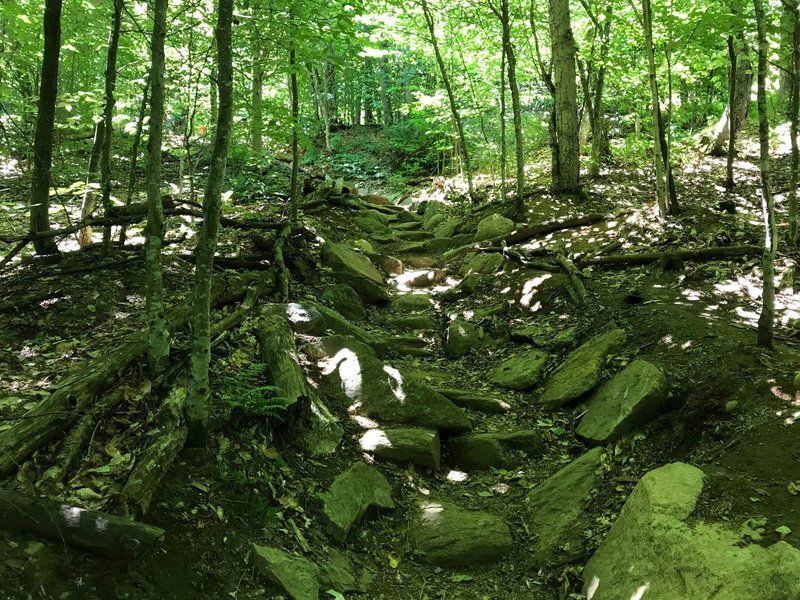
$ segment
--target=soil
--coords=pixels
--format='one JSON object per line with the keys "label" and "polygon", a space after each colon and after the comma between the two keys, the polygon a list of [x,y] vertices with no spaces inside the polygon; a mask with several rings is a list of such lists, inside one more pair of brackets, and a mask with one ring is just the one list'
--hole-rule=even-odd
{"label": "soil", "polygon": [[[363,456],[356,442],[360,429],[333,394],[322,394],[346,429],[341,447],[331,456],[311,457],[297,442],[305,424],[297,414],[280,424],[273,419],[237,417],[223,401],[216,402],[209,448],[184,451],[169,471],[144,521],[168,531],[162,546],[132,562],[110,562],[59,544],[7,532],[0,537],[0,595],[5,598],[112,599],[277,598],[277,590],[257,573],[249,557],[251,543],[274,545],[316,559],[333,546],[348,550],[369,593],[345,595],[354,599],[579,599],[582,565],[602,540],[636,482],[648,470],[676,460],[697,464],[708,478],[695,516],[739,529],[750,520],[765,517],[760,544],[783,539],[800,549],[800,437],[794,423],[800,414],[793,376],[800,361],[800,301],[794,292],[792,252],[782,247],[775,351],[758,348],[754,329],[760,305],[760,258],[688,263],[680,270],[666,270],[659,265],[585,271],[590,303],[579,309],[569,300],[563,275],[550,276],[507,263],[502,273],[486,278],[476,295],[441,307],[426,356],[390,356],[388,363],[445,387],[492,390],[514,407],[505,415],[470,414],[476,432],[540,428],[549,448],[544,456],[521,462],[520,468],[473,473],[455,482],[446,466],[435,472],[381,463],[378,467],[390,480],[398,507],[357,526],[344,545],[333,544],[322,529],[316,497],[340,473]],[[646,428],[613,445],[603,485],[591,501],[592,526],[582,533],[583,559],[561,564],[533,565],[526,550],[537,535],[528,526],[523,499],[536,485],[586,449],[573,435],[584,403],[549,414],[539,409],[533,393],[503,392],[487,384],[487,372],[513,351],[527,346],[509,341],[509,330],[530,324],[555,333],[575,326],[580,341],[613,324],[625,329],[630,343],[609,365],[609,374],[636,358],[646,358],[663,370],[671,384],[669,411]],[[4,314],[0,337],[0,428],[8,427],[75,366],[123,342],[141,328],[144,293],[140,255],[120,248],[105,260],[113,267],[68,273],[72,269],[97,267],[95,250],[65,255],[60,261],[31,260],[0,275],[0,302],[15,301],[20,306]],[[684,211],[679,217],[659,222],[653,213],[651,179],[647,174],[618,166],[586,184],[590,200],[555,198],[533,181],[527,205],[531,223],[600,211],[617,215],[596,225],[554,233],[524,245],[527,252],[563,240],[575,261],[614,241],[624,252],[760,242],[755,154],[746,151],[738,163],[739,185],[729,196],[721,191],[725,163],[709,157],[688,164],[677,174]],[[492,565],[458,569],[434,568],[421,562],[407,539],[411,506],[426,495],[502,515],[514,537],[514,552]],[[125,472],[91,472],[115,455],[135,455],[143,424],[156,405],[153,399],[127,406],[99,423],[79,470],[62,489],[48,492],[76,503],[75,490],[90,487],[102,496],[87,507],[114,511]],[[214,350],[213,380],[237,374],[259,357],[251,320],[243,323]],[[469,313],[497,343],[459,359],[445,358],[441,340],[449,319]],[[349,209],[332,207],[307,218],[307,226],[324,239],[345,239],[354,229]],[[5,484],[26,493],[38,493],[40,476],[58,448],[45,448]],[[174,303],[185,297],[191,287],[191,264],[170,258],[164,281]],[[447,211],[464,216],[467,228],[493,212],[511,214],[512,206],[496,202],[471,208],[454,191]],[[307,278],[293,282],[293,298],[318,297],[327,280],[311,267]],[[370,308],[367,327],[398,334],[389,324],[390,308]],[[247,254],[247,236],[227,231],[222,245]],[[437,185],[405,191],[404,196],[442,195]],[[716,205],[724,198],[736,202],[736,215],[722,214]],[[785,195],[777,194],[781,227],[785,227]],[[786,161],[776,162],[777,184],[786,179]],[[380,182],[364,180],[358,187],[380,192]],[[281,208],[274,204],[246,210],[271,214]],[[552,371],[568,352],[566,348],[547,365]],[[23,227],[22,212],[5,227]],[[188,224],[173,217],[172,230]],[[178,354],[186,341],[177,337]]]}

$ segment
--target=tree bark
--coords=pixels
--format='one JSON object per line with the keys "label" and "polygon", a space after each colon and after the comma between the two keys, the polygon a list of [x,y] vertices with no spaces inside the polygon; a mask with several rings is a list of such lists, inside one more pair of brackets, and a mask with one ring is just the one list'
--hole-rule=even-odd
{"label": "tree bark", "polygon": [[458,138],[460,153],[464,163],[464,170],[468,185],[468,195],[472,202],[477,202],[477,198],[474,193],[473,179],[468,148],[462,122],[445,64],[440,51],[435,29],[435,22],[427,0],[422,0],[422,6],[425,19],[428,29],[435,56],[447,95]]}
{"label": "tree bark", "polygon": [[259,30],[253,33],[253,59],[252,78],[251,101],[251,120],[250,124],[251,142],[251,146],[253,153],[257,156],[261,154],[263,147],[263,87],[264,73],[262,61],[262,48]]}
{"label": "tree bark", "polygon": [[197,258],[193,299],[194,311],[189,383],[186,399],[186,409],[189,445],[204,446],[207,440],[210,388],[208,374],[211,348],[210,329],[211,277],[220,224],[221,195],[225,177],[227,154],[231,133],[233,108],[232,14],[233,10],[233,0],[219,0],[216,36],[219,97],[219,107],[213,152],[203,204],[203,221],[196,252]]}
{"label": "tree bark", "polygon": [[733,94],[734,102],[730,101],[731,95],[729,91],[729,101],[722,115],[713,128],[707,152],[713,156],[724,156],[731,133],[730,120],[733,115],[733,133],[734,141],[745,125],[750,104],[753,75],[753,68],[748,55],[749,51],[746,40],[741,33],[738,37],[739,50],[737,51],[735,75],[734,79],[735,89]]}
{"label": "tree bark", "polygon": [[168,0],[154,0],[153,27],[151,46],[151,59],[150,82],[151,93],[149,126],[147,191],[148,203],[148,217],[145,229],[146,265],[146,300],[147,324],[149,335],[148,362],[151,375],[154,379],[165,370],[169,362],[170,339],[164,314],[164,295],[161,256],[161,250],[164,233],[164,221],[161,194],[161,160],[165,98],[164,81],[166,22]]}
{"label": "tree bark", "polygon": [[506,115],[506,84],[505,80],[506,60],[507,60],[504,46],[501,51],[500,84],[500,111],[499,115],[500,123],[500,156],[501,202],[505,204],[507,193],[506,189],[507,169],[507,138]]}
{"label": "tree bark", "polygon": [[[104,216],[108,217],[111,206],[111,155],[113,126],[112,122],[115,103],[114,95],[116,84],[118,47],[119,43],[122,11],[122,0],[114,0],[113,18],[109,41],[106,66],[105,81],[105,102],[103,119],[104,125],[104,136],[101,159],[101,176],[102,204],[104,211]],[[110,250],[111,240],[111,227],[106,227],[103,232],[103,254],[107,255]]]}
{"label": "tree bark", "polygon": [[[57,92],[61,38],[61,22],[62,0],[46,0],[43,20],[44,44],[37,118],[33,154],[34,163],[30,201],[30,230],[33,234],[50,230],[49,213],[49,196],[52,161],[53,137]],[[52,237],[47,239],[34,239],[34,248],[38,254],[50,254],[58,252],[57,247]]]}
{"label": "tree bark", "polygon": [[800,135],[800,2],[794,0],[791,6],[792,20],[792,56],[791,65],[792,69],[791,90],[789,109],[789,114],[791,126],[791,157],[789,203],[789,233],[788,240],[790,245],[795,246],[798,238],[797,193],[798,181],[800,177],[800,148],[798,148],[798,135]]}
{"label": "tree bark", "polygon": [[[130,156],[130,168],[125,205],[129,206],[132,200],[135,188],[136,180],[136,172],[139,155],[139,148],[144,126],[144,120],[147,111],[150,77],[148,76],[146,85],[142,91],[142,99]],[[125,244],[126,238],[126,226],[122,225],[120,232],[120,244]]]}
{"label": "tree bark", "polygon": [[298,210],[300,201],[299,178],[299,90],[297,78],[297,71],[296,48],[292,40],[289,52],[289,81],[291,104],[292,140],[291,144],[292,160],[290,183],[290,218],[292,223],[296,223],[298,219]]}
{"label": "tree bark", "polygon": [[553,186],[555,191],[559,193],[577,194],[581,193],[580,184],[580,158],[575,61],[575,44],[571,28],[569,4],[569,0],[550,0],[550,29],[552,45],[553,81],[555,92],[555,122],[558,147],[558,170]]}
{"label": "tree bark", "polygon": [[511,28],[509,6],[508,0],[501,0],[502,45],[505,51],[506,63],[508,74],[508,81],[511,94],[515,140],[516,178],[516,211],[520,218],[524,218],[525,214],[524,195],[525,173],[524,145],[521,116],[521,104],[518,84],[516,76],[516,58],[511,38]]}
{"label": "tree bark", "polygon": [[[729,60],[729,106],[736,106],[736,84],[737,58],[735,49],[733,36],[729,35],[727,39],[727,44]],[[730,191],[734,188],[735,184],[733,170],[733,165],[735,157],[735,135],[728,135],[728,144],[726,166],[726,189]],[[735,132],[734,115],[733,111],[728,111],[728,132]]]}
{"label": "tree bark", "polygon": [[771,182],[769,146],[769,125],[767,113],[766,83],[767,73],[767,59],[769,51],[769,41],[767,37],[764,10],[762,0],[753,0],[756,18],[759,48],[758,53],[757,97],[759,120],[759,134],[762,211],[765,233],[762,262],[763,277],[762,308],[758,323],[758,344],[768,348],[773,348],[774,308],[775,285],[774,280],[774,262],[777,249],[777,229],[775,221],[775,209],[771,189]]}

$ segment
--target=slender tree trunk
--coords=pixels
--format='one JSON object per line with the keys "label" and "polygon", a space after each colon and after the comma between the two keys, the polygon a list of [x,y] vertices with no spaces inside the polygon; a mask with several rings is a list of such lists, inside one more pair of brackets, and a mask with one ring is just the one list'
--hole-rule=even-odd
{"label": "slender tree trunk", "polygon": [[[729,35],[727,39],[727,44],[729,60],[729,84],[728,88],[729,94],[728,102],[729,106],[736,106],[736,84],[737,58],[735,49],[733,36]],[[728,135],[728,143],[726,167],[726,189],[731,191],[735,186],[733,167],[735,156],[735,135]],[[734,117],[733,111],[728,111],[728,132],[735,132]]]}
{"label": "slender tree trunk", "polygon": [[372,88],[373,82],[373,72],[371,59],[365,57],[364,62],[364,71],[363,75],[364,81],[364,121],[365,125],[370,125],[375,123]]}
{"label": "slender tree trunk", "polygon": [[213,261],[218,239],[220,223],[221,195],[224,182],[228,149],[232,125],[233,101],[232,22],[233,0],[219,0],[216,32],[219,98],[219,109],[214,144],[203,205],[203,220],[196,251],[196,267],[193,300],[193,316],[189,382],[186,400],[187,423],[189,430],[187,441],[190,445],[205,445],[207,439],[210,387],[208,374],[210,362],[210,296]]}
{"label": "slender tree trunk", "polygon": [[502,45],[505,51],[506,63],[508,74],[508,81],[511,94],[515,140],[516,178],[516,211],[520,218],[525,217],[524,196],[525,174],[524,145],[522,125],[520,94],[516,76],[516,58],[514,48],[511,39],[511,25],[508,0],[501,0]]}
{"label": "slender tree trunk", "polygon": [[505,79],[506,61],[505,46],[501,51],[500,86],[500,141],[500,168],[501,190],[501,202],[505,203],[507,194],[506,189],[507,167],[507,139],[506,116],[506,84]]}
{"label": "slender tree trunk", "polygon": [[[52,159],[53,137],[56,104],[61,32],[61,20],[62,0],[46,0],[43,19],[44,41],[44,48],[41,72],[41,79],[35,137],[33,150],[34,160],[33,177],[30,200],[30,230],[33,234],[50,230],[49,215],[49,196]],[[58,252],[54,238],[35,238],[33,244],[38,254],[49,254]]]}
{"label": "slender tree trunk", "polygon": [[431,10],[426,0],[422,0],[422,6],[425,19],[429,32],[436,59],[447,95],[458,138],[460,154],[464,164],[464,169],[468,185],[468,194],[472,202],[477,202],[477,198],[474,193],[473,180],[467,144],[462,121],[456,102],[445,64],[440,52],[435,30],[435,24]]}
{"label": "slender tree trunk", "polygon": [[792,58],[791,62],[792,70],[790,104],[789,108],[791,127],[791,157],[789,203],[789,231],[788,242],[793,246],[797,244],[798,233],[797,196],[798,179],[800,179],[800,150],[798,146],[798,135],[800,135],[800,11],[800,3],[795,0],[791,7],[793,32],[792,39]]}
{"label": "slender tree trunk", "polygon": [[385,55],[381,56],[379,61],[380,77],[380,91],[383,110],[383,119],[384,125],[391,125],[393,122],[393,115],[391,99],[389,92],[389,75],[387,63]]}
{"label": "slender tree trunk", "polygon": [[580,158],[575,61],[575,45],[570,20],[569,0],[550,0],[550,27],[552,46],[553,74],[553,82],[555,90],[555,104],[556,132],[558,144],[558,170],[556,179],[553,183],[554,190],[559,193],[577,194],[581,192],[580,185]]}
{"label": "slender tree trunk", "polygon": [[261,154],[263,147],[263,86],[264,72],[263,70],[260,32],[256,31],[253,35],[253,61],[252,78],[251,101],[251,121],[250,125],[251,141],[251,146],[253,153],[257,156]]}
{"label": "slender tree trunk", "polygon": [[[105,217],[110,217],[111,201],[111,156],[113,128],[112,123],[115,101],[114,95],[116,84],[117,59],[123,4],[123,0],[114,0],[114,11],[107,56],[105,79],[104,135],[101,163],[101,175],[102,203]],[[103,228],[103,253],[107,254],[110,250],[111,238],[111,226]]]}
{"label": "slender tree trunk", "polygon": [[758,54],[757,99],[759,120],[760,164],[762,200],[762,210],[765,232],[765,241],[762,261],[763,277],[762,308],[758,323],[758,345],[773,348],[774,306],[775,287],[774,282],[774,262],[777,249],[777,230],[775,220],[775,209],[771,189],[769,145],[769,126],[767,114],[766,84],[769,43],[766,32],[765,18],[762,0],[754,0],[759,49]]}
{"label": "slender tree trunk", "polygon": [[162,243],[164,234],[164,222],[161,192],[161,160],[165,96],[164,82],[166,22],[168,0],[154,0],[153,27],[151,46],[151,59],[150,82],[151,93],[149,126],[147,179],[148,215],[145,231],[145,246],[147,273],[147,297],[146,306],[148,329],[148,359],[151,376],[156,377],[166,369],[169,359],[170,342],[165,315],[161,254]]}
{"label": "slender tree trunk", "polygon": [[659,209],[663,216],[670,214],[668,199],[664,149],[661,143],[662,138],[660,102],[656,72],[652,31],[652,18],[650,4],[650,0],[642,0],[643,14],[643,24],[648,67],[648,74],[651,98],[651,110],[654,132],[654,164],[656,176],[656,192]]}
{"label": "slender tree trunk", "polygon": [[[289,53],[289,82],[291,102],[292,140],[292,164],[290,184],[290,203],[291,219],[292,223],[296,223],[298,218],[299,196],[299,97],[299,91],[297,77],[297,69],[296,48],[293,41],[291,43]],[[292,11],[292,19],[294,19],[293,9]]]}
{"label": "slender tree trunk", "polygon": [[604,20],[600,30],[600,65],[597,70],[594,90],[592,124],[591,122],[592,136],[591,156],[592,160],[591,172],[593,176],[598,176],[600,166],[608,162],[612,156],[608,136],[608,125],[605,113],[605,106],[603,98],[608,57],[611,35],[611,27],[613,12],[613,2],[608,2],[604,16]]}
{"label": "slender tree trunk", "polygon": [[536,0],[531,0],[529,6],[529,19],[532,36],[534,41],[535,61],[541,76],[543,82],[548,90],[553,104],[549,110],[548,127],[549,143],[551,154],[551,177],[552,181],[557,181],[559,170],[559,157],[558,142],[556,128],[555,88],[552,75],[552,60],[547,65],[543,59],[538,36],[538,30],[535,19],[536,11]]}
{"label": "slender tree trunk", "polygon": [[741,33],[738,38],[739,51],[737,51],[735,77],[735,90],[733,95],[735,102],[731,104],[729,91],[729,101],[722,115],[712,129],[710,140],[707,147],[707,152],[713,156],[722,156],[726,153],[731,130],[731,112],[733,117],[733,133],[734,141],[745,125],[750,105],[753,76],[753,68],[748,55],[748,45],[744,37]]}
{"label": "slender tree trunk", "polygon": [[[147,113],[148,99],[150,79],[148,75],[146,84],[142,92],[142,98],[133,141],[130,158],[130,168],[125,205],[130,205],[134,194],[136,179],[136,172],[144,123],[144,119]],[[122,225],[120,232],[120,244],[125,244],[126,238],[126,226]]]}

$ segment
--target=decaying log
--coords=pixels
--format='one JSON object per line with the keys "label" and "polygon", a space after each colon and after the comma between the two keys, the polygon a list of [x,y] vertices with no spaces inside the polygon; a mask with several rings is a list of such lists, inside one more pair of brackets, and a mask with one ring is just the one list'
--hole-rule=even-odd
{"label": "decaying log", "polygon": [[288,400],[287,406],[293,406],[298,403],[302,406],[308,398],[308,388],[305,375],[298,361],[296,352],[295,337],[286,317],[273,314],[265,318],[259,328],[256,335],[259,345],[261,362],[267,365],[272,383],[280,389],[280,395]]}
{"label": "decaying log", "polygon": [[160,540],[165,533],[162,529],[117,516],[89,510],[43,498],[25,496],[6,491],[0,491],[0,528],[19,532],[31,533],[92,552],[113,559],[133,559]]}
{"label": "decaying log", "polygon": [[148,441],[145,450],[137,457],[135,465],[122,491],[122,504],[125,514],[132,516],[144,514],[148,511],[153,496],[159,484],[185,443],[188,431],[184,416],[184,409],[186,390],[182,384],[172,389],[153,419],[153,426],[147,434]]}
{"label": "decaying log", "polygon": [[0,262],[0,271],[18,254],[26,247],[30,240],[24,239],[18,242],[3,258]]}
{"label": "decaying log", "polygon": [[683,260],[694,260],[698,261],[719,260],[757,255],[763,253],[763,248],[756,245],[742,245],[666,251],[653,253],[648,252],[589,257],[579,261],[580,267],[595,266],[602,268],[615,268],[636,265],[642,265],[657,262],[664,258],[674,257]]}
{"label": "decaying log", "polygon": [[[126,344],[108,352],[60,382],[53,390],[50,396],[41,402],[13,427],[0,433],[0,474],[7,474],[11,472],[38,448],[71,425],[89,406],[96,396],[112,386],[129,366],[147,352],[147,330],[134,335]],[[215,279],[212,284],[212,307],[221,306],[242,299],[250,286],[270,274],[248,274],[240,276]],[[179,330],[189,322],[192,314],[192,305],[190,300],[168,311],[168,323],[171,331]]]}
{"label": "decaying log", "polygon": [[565,245],[562,241],[556,245],[554,252],[554,259],[566,274],[569,282],[568,288],[568,292],[574,303],[581,307],[586,305],[587,297],[587,292],[583,282],[582,276],[579,270],[573,262],[567,257]]}

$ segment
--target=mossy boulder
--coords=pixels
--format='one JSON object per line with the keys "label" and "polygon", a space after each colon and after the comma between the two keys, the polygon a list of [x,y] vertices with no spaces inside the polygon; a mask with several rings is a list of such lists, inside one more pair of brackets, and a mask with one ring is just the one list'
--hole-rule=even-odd
{"label": "mossy boulder", "polygon": [[351,286],[345,284],[327,285],[320,299],[325,304],[338,312],[343,316],[349,319],[357,321],[363,320],[366,316],[366,312],[361,298]]}
{"label": "mossy boulder", "polygon": [[322,261],[324,265],[329,267],[335,271],[339,271],[363,277],[377,284],[384,284],[383,276],[367,257],[360,253],[351,249],[344,245],[331,242],[325,242],[322,247],[321,254]]}
{"label": "mossy boulder", "polygon": [[279,588],[281,592],[286,594],[293,600],[318,600],[319,594],[319,569],[316,564],[302,557],[293,556],[278,548],[268,547],[251,544],[252,554],[256,570]]}
{"label": "mossy boulder", "polygon": [[530,350],[513,356],[505,360],[492,371],[489,377],[491,382],[504,388],[521,391],[532,388],[540,381],[544,367],[549,357],[546,353],[536,350]]}
{"label": "mossy boulder", "polygon": [[475,242],[486,240],[505,235],[515,230],[515,225],[513,221],[498,214],[492,214],[479,222],[476,233],[474,237]]}

